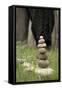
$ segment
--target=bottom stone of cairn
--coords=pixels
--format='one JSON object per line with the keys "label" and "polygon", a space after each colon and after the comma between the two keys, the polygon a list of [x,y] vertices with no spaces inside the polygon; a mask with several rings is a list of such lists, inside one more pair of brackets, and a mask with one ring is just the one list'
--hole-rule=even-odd
{"label": "bottom stone of cairn", "polygon": [[49,76],[53,74],[54,70],[50,68],[36,68],[35,71],[35,73],[41,76]]}

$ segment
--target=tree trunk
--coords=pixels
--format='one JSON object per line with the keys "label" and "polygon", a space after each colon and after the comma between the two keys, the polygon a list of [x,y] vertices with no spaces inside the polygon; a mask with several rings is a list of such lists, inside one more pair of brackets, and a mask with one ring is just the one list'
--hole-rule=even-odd
{"label": "tree trunk", "polygon": [[28,46],[31,47],[35,47],[36,45],[36,43],[31,29],[32,22],[30,21],[29,21],[28,34]]}
{"label": "tree trunk", "polygon": [[58,39],[59,35],[58,37],[59,33],[59,13],[57,9],[54,13],[55,17],[55,24],[53,29],[52,38],[52,46],[53,48],[57,48],[58,46],[58,41],[59,37]]}
{"label": "tree trunk", "polygon": [[21,41],[22,42],[27,41],[28,33],[28,16],[27,12],[25,8],[16,8],[16,39],[17,41]]}

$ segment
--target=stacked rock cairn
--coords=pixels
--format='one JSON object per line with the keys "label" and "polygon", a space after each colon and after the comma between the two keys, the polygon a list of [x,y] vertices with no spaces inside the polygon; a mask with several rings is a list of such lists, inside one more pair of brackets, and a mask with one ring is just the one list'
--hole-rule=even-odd
{"label": "stacked rock cairn", "polygon": [[52,73],[54,70],[53,69],[49,67],[49,63],[47,54],[47,50],[46,47],[47,47],[44,39],[43,36],[40,36],[40,38],[38,42],[38,52],[37,56],[38,64],[38,68],[36,68],[35,72],[41,76],[44,76],[42,77],[47,76],[49,78],[52,74]]}
{"label": "stacked rock cairn", "polygon": [[38,42],[38,56],[37,54],[38,62],[38,66],[41,68],[47,68],[49,65],[49,61],[46,59],[48,59],[47,55],[46,44],[44,39],[43,36],[40,36],[40,38]]}

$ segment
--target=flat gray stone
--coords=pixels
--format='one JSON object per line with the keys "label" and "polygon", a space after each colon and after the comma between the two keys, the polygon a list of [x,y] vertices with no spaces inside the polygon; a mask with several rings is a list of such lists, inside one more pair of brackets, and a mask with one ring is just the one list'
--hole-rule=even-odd
{"label": "flat gray stone", "polygon": [[38,42],[40,44],[42,44],[46,41],[44,39],[40,39]]}
{"label": "flat gray stone", "polygon": [[54,70],[53,69],[48,67],[49,68],[37,68],[35,69],[35,73],[41,76],[49,76],[53,74]]}
{"label": "flat gray stone", "polygon": [[47,54],[42,54],[38,53],[37,58],[41,60],[46,60],[47,58]]}
{"label": "flat gray stone", "polygon": [[46,47],[46,43],[42,43],[44,44],[38,44],[38,48],[45,48]]}
{"label": "flat gray stone", "polygon": [[16,62],[22,64],[27,60],[23,59],[17,58]]}
{"label": "flat gray stone", "polygon": [[38,66],[41,68],[47,68],[49,65],[49,61],[47,60],[38,60]]}
{"label": "flat gray stone", "polygon": [[44,52],[45,54],[47,50],[44,48],[40,48],[38,49],[39,53],[43,54]]}
{"label": "flat gray stone", "polygon": [[32,67],[31,65],[30,67],[23,69],[28,72],[32,72],[34,69],[33,65]]}
{"label": "flat gray stone", "polygon": [[29,68],[33,65],[32,64],[28,62],[25,62],[21,65],[25,68]]}

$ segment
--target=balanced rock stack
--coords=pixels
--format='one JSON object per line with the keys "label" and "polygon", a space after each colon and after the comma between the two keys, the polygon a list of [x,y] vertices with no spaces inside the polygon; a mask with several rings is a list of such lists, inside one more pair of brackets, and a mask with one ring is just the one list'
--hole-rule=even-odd
{"label": "balanced rock stack", "polygon": [[39,74],[41,76],[50,76],[54,70],[49,67],[49,63],[48,59],[47,54],[46,44],[44,39],[43,36],[40,36],[40,38],[38,42],[38,55],[37,53],[38,66],[35,70],[35,73]]}
{"label": "balanced rock stack", "polygon": [[49,61],[46,59],[48,59],[47,55],[46,44],[44,38],[43,40],[43,36],[40,36],[40,38],[38,42],[38,56],[37,54],[38,62],[38,66],[41,68],[47,68],[49,65]]}
{"label": "balanced rock stack", "polygon": [[38,64],[40,68],[47,68],[49,65],[49,61],[47,60],[48,58],[47,57],[46,48],[46,44],[44,38],[43,40],[43,36],[40,36],[40,38],[38,42],[38,57],[37,55],[38,60]]}

